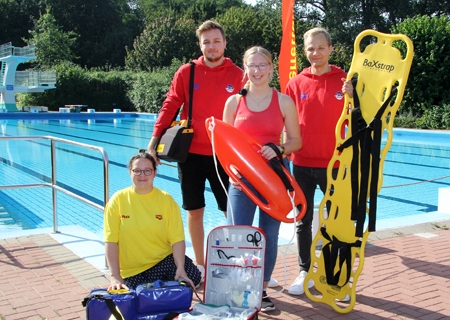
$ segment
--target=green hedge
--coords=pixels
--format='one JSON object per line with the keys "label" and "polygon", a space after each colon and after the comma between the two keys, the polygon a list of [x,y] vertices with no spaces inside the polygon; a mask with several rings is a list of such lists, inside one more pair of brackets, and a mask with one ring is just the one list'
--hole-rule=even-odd
{"label": "green hedge", "polygon": [[146,72],[144,71],[133,74],[133,78],[129,78],[128,82],[129,90],[126,94],[135,107],[137,111],[142,112],[157,113],[160,109],[168,91],[169,91],[171,82],[175,72],[182,65],[181,61],[174,59],[170,67],[164,67],[154,71],[155,72]]}
{"label": "green hedge", "polygon": [[430,108],[425,110],[422,116],[413,116],[411,112],[398,115],[394,121],[394,126],[397,127],[410,128],[423,129],[446,130],[450,130],[450,104],[446,104],[441,106],[433,106]]}
{"label": "green hedge", "polygon": [[[169,89],[174,74],[183,62],[174,59],[171,66],[158,69],[153,72],[137,72],[113,70],[109,71],[87,70],[72,64],[63,64],[56,67],[57,75],[56,89],[48,90],[42,93],[23,93],[17,94],[17,106],[48,106],[50,111],[56,111],[65,105],[83,104],[98,111],[112,111],[115,107],[125,111],[133,111],[155,113],[159,111]],[[438,106],[433,106],[424,110],[422,115],[413,115],[412,111],[401,113],[396,116],[394,126],[396,127],[430,129],[450,129],[450,103]],[[272,85],[278,86],[277,78],[275,77]],[[277,65],[277,59],[273,62]]]}
{"label": "green hedge", "polygon": [[98,111],[112,111],[112,109],[117,108],[127,111],[133,111],[137,110],[127,96],[128,88],[127,84],[134,75],[130,72],[114,70],[108,71],[89,71],[71,63],[63,63],[55,67],[57,75],[56,89],[47,90],[42,93],[23,93],[17,95],[17,106],[47,106],[50,111],[55,111],[66,105],[86,105]]}
{"label": "green hedge", "polygon": [[174,74],[182,62],[175,59],[170,67],[161,68],[152,72],[141,72],[110,70],[112,71],[87,70],[70,63],[65,63],[55,67],[57,75],[56,89],[47,90],[42,93],[17,93],[17,106],[47,106],[50,111],[56,111],[65,105],[85,105],[98,111],[111,111],[116,108],[126,111],[133,111],[157,113],[162,105]]}

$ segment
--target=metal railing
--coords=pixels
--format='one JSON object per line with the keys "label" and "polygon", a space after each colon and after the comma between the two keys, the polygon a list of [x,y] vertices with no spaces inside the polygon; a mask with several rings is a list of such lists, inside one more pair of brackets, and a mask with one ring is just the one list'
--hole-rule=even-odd
{"label": "metal railing", "polygon": [[[103,148],[73,141],[50,136],[0,136],[0,142],[6,140],[51,140],[51,162],[52,174],[51,183],[43,183],[0,186],[0,190],[41,187],[52,187],[53,221],[53,231],[58,234],[57,209],[57,191],[60,191],[97,209],[103,212],[105,206],[109,199],[109,173],[108,166],[109,162],[107,153]],[[56,147],[56,142],[69,144],[88,149],[98,151],[101,153],[103,161],[104,185],[104,205],[101,206],[87,199],[57,185],[56,172],[56,155],[55,151]]]}
{"label": "metal railing", "polygon": [[55,86],[56,80],[56,71],[31,71],[28,70],[24,71],[16,71],[15,78],[15,86]]}
{"label": "metal railing", "polygon": [[0,58],[12,55],[13,53],[13,47],[11,42],[10,42],[0,45]]}
{"label": "metal railing", "polygon": [[11,42],[9,42],[2,45],[0,45],[0,58],[1,58],[13,55],[14,56],[24,56],[33,57],[36,55],[35,50],[35,46],[36,45],[32,44],[22,47],[14,47]]}
{"label": "metal railing", "polygon": [[13,55],[16,56],[24,56],[33,57],[36,55],[35,50],[35,46],[34,44],[30,44],[30,45],[22,47],[13,47]]}
{"label": "metal railing", "polygon": [[6,68],[6,63],[3,61],[1,61],[0,74],[0,85],[4,86],[4,79]]}

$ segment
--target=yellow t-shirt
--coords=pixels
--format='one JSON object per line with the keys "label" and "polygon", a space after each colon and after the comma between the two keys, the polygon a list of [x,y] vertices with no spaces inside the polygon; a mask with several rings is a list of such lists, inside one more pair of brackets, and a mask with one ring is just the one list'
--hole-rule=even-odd
{"label": "yellow t-shirt", "polygon": [[172,244],[184,240],[184,233],[183,224],[179,207],[172,197],[168,193],[154,187],[149,194],[137,194],[131,186],[115,193],[105,207],[104,218],[104,241],[118,243],[119,252],[120,274],[124,279],[138,274],[154,266],[167,256],[172,253]]}

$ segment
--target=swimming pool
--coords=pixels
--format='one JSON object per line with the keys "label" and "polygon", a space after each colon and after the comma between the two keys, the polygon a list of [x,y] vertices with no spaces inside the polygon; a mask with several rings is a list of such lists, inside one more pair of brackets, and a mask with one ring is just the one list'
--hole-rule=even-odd
{"label": "swimming pool", "polygon": [[[438,188],[450,187],[450,133],[396,129],[394,136],[394,141],[385,161],[383,187],[379,195],[377,222],[378,229],[406,225],[417,218],[418,222],[440,220],[446,215],[437,214]],[[141,148],[145,148],[151,135],[155,116],[118,116],[111,115],[107,118],[95,114],[90,120],[84,115],[68,119],[58,114],[58,119],[45,119],[0,120],[1,136],[29,136],[44,135],[57,137],[103,147],[109,155],[109,195],[131,183],[126,167],[128,159]],[[51,188],[29,188],[0,191],[0,234],[4,235],[19,231],[53,227]],[[38,183],[51,177],[49,142],[39,141],[1,141],[0,146],[0,185]],[[101,157],[98,153],[68,145],[57,145],[57,183],[65,186],[75,193],[85,196],[98,205],[103,205],[103,174]],[[58,192],[58,226],[79,225],[102,237],[103,213],[60,192]],[[181,197],[176,167],[167,165],[159,166],[155,185],[171,194],[181,206]],[[212,228],[227,223],[222,213],[218,211],[210,189],[206,192],[205,229],[206,235]],[[321,195],[320,190],[316,195],[316,203],[320,203]],[[185,224],[188,246],[190,246],[186,223]],[[186,213],[182,210],[183,219],[186,221]]]}
{"label": "swimming pool", "polygon": [[[109,191],[110,196],[116,191],[132,184],[126,168],[129,158],[141,148],[145,149],[152,132],[155,117],[140,118],[80,119],[0,120],[1,135],[24,136],[44,135],[57,137],[103,147],[109,155]],[[6,189],[0,192],[0,234],[4,236],[18,231],[53,227],[51,188]],[[103,205],[103,172],[100,154],[93,151],[79,148],[74,146],[57,144],[56,152],[57,164],[57,183],[77,194],[84,196],[96,204]],[[5,141],[0,144],[0,185],[27,184],[38,183],[49,180],[51,176],[49,142],[40,140],[34,141],[24,141]],[[103,213],[58,191],[57,209],[59,226],[80,225],[102,238],[103,220]],[[158,169],[155,185],[173,195],[177,203],[181,204],[181,197],[176,167],[172,165],[161,165]],[[207,207],[205,214],[205,225],[208,230],[215,226],[227,223],[222,213],[218,211],[211,192],[206,192]],[[182,210],[184,221],[186,213]],[[188,236],[187,225],[185,231]]]}

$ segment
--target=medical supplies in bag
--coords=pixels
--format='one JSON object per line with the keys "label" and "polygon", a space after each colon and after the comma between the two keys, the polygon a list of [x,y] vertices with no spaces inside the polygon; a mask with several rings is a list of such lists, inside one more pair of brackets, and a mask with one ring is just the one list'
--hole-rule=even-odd
{"label": "medical supplies in bag", "polygon": [[192,302],[192,290],[187,286],[177,281],[165,281],[159,280],[152,283],[139,285],[135,290],[114,290],[110,293],[105,289],[93,289],[88,296],[84,299],[83,304],[86,308],[87,320],[107,320],[111,319],[126,320],[165,320],[174,318],[179,314],[189,310]]}
{"label": "medical supplies in bag", "polygon": [[203,303],[195,304],[190,312],[181,313],[177,319],[195,319],[199,320],[203,319],[214,320],[219,319],[236,320],[257,319],[262,301],[266,242],[263,230],[252,226],[238,225],[229,225],[215,228],[208,234],[205,273],[205,286]]}
{"label": "medical supplies in bag", "polygon": [[196,320],[238,320],[257,319],[257,315],[254,310],[250,309],[246,309],[240,313],[236,312],[232,313],[230,312],[224,315],[199,314],[194,312],[188,313],[183,313],[179,315],[177,319],[180,320],[191,320],[189,319]]}

